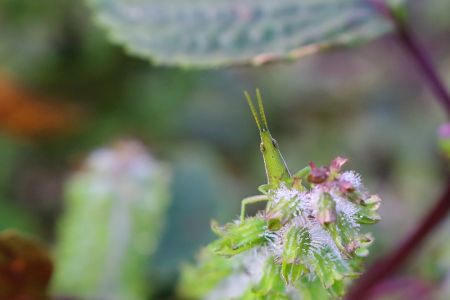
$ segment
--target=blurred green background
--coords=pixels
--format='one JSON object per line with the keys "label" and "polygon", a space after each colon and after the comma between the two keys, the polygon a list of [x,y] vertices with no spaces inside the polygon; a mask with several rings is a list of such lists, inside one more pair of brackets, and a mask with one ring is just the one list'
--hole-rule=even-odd
{"label": "blurred green background", "polygon": [[[149,62],[128,56],[122,48],[109,42],[104,31],[93,22],[91,13],[81,1],[59,0],[2,0],[0,7],[0,229],[13,228],[38,237],[53,249],[57,248],[56,227],[64,207],[63,192],[66,179],[78,169],[90,152],[124,139],[133,139],[143,142],[151,154],[171,168],[170,203],[158,247],[148,262],[148,278],[155,299],[172,299],[180,263],[193,259],[197,250],[213,238],[209,225],[211,218],[224,222],[238,216],[240,200],[257,192],[255,188],[265,180],[257,132],[242,92],[259,87],[263,95],[272,131],[291,169],[300,169],[311,161],[324,165],[339,155],[350,158],[349,167],[361,173],[368,188],[380,195],[384,202],[381,207],[382,220],[376,227],[376,240],[370,260],[388,252],[411,228],[432,204],[443,188],[445,167],[436,145],[436,128],[445,120],[445,116],[392,34],[357,48],[335,50],[307,57],[296,62],[257,67],[239,67],[210,70],[181,69],[152,66]],[[450,83],[450,4],[446,0],[410,1],[409,6],[413,28],[431,55],[444,78]],[[436,270],[432,267],[447,240],[438,239],[421,260],[414,260],[410,268],[421,269],[417,276],[434,284],[446,283],[443,279],[449,270]]]}

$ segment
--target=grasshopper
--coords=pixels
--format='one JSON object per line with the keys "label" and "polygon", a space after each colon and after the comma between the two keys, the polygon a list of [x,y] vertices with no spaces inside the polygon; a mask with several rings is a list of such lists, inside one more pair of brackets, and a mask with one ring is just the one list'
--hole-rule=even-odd
{"label": "grasshopper", "polygon": [[309,166],[292,175],[291,174],[281,153],[277,141],[272,136],[269,130],[261,95],[259,89],[256,89],[256,94],[258,109],[256,109],[252,99],[248,92],[243,92],[247,101],[257,126],[261,140],[260,148],[263,158],[267,180],[267,184],[261,185],[258,189],[263,194],[244,198],[241,203],[241,213],[240,217],[241,221],[245,218],[245,210],[247,205],[266,201],[270,201],[268,194],[270,190],[276,189],[282,185],[291,186],[296,178],[300,178],[309,173],[310,169]]}

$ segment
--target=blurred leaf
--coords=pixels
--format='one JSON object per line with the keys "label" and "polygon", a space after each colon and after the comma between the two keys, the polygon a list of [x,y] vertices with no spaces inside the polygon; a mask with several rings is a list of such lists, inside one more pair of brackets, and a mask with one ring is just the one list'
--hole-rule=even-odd
{"label": "blurred leaf", "polygon": [[[199,254],[197,259],[199,263],[199,267],[189,264],[183,264],[178,287],[178,294],[185,297],[195,299],[200,298],[213,288],[233,271],[233,263],[229,260],[216,254],[208,248],[204,248]],[[198,279],[202,277],[202,281]]]}
{"label": "blurred leaf", "polygon": [[42,300],[47,299],[46,291],[52,274],[53,268],[50,257],[46,249],[38,242],[30,238],[20,235],[13,231],[3,231],[0,235],[0,299],[17,300]]}
{"label": "blurred leaf", "polygon": [[2,158],[0,161],[0,191],[4,191],[8,188],[10,184],[9,180],[14,167],[18,160],[21,149],[18,143],[11,139],[0,135],[0,157]]}
{"label": "blurred leaf", "polygon": [[95,152],[88,158],[84,169],[75,174],[67,184],[66,199],[66,212],[59,225],[59,241],[57,255],[57,267],[54,283],[54,290],[59,293],[93,299],[144,299],[149,293],[149,284],[146,277],[146,263],[156,247],[165,217],[165,213],[168,202],[168,169],[148,155],[142,145],[129,141],[118,143],[113,149],[101,149]]}
{"label": "blurred leaf", "polygon": [[9,229],[14,229],[19,230],[26,233],[36,233],[40,229],[37,221],[35,216],[30,214],[23,210],[23,208],[16,205],[0,199],[0,230]]}
{"label": "blurred leaf", "polygon": [[[30,213],[31,209],[29,208],[26,209],[17,203],[17,195],[10,195],[10,188],[14,179],[12,177],[21,158],[21,155],[24,149],[23,146],[12,139],[4,136],[0,136],[0,208],[0,230],[11,229],[19,230],[21,232],[33,234],[39,232],[41,228],[38,224],[35,212]],[[15,188],[19,185],[15,180],[14,182]]]}
{"label": "blurred leaf", "polygon": [[196,1],[170,0],[162,2],[155,0],[89,0],[97,14],[100,23],[107,28],[113,41],[124,45],[129,52],[138,56],[154,60],[156,64],[175,65],[195,65],[203,67],[242,63],[261,64],[270,61],[282,59],[295,59],[327,47],[337,45],[345,45],[370,39],[385,33],[389,27],[367,0],[308,0],[304,1],[288,0],[283,1],[259,0],[236,0]]}
{"label": "blurred leaf", "polygon": [[0,34],[2,37],[2,43],[0,43],[0,61],[2,68],[6,68],[8,71],[28,76],[35,71],[35,67],[51,64],[57,57],[58,33],[61,29],[60,23],[64,20],[65,8],[70,2],[66,0],[47,0],[38,4],[32,0],[14,1],[16,0],[5,0],[0,2]]}
{"label": "blurred leaf", "polygon": [[279,275],[280,273],[280,265],[273,260],[267,260],[261,280],[256,286],[248,290],[242,299],[254,299],[256,295],[264,299],[287,299],[283,293],[285,288],[282,279]]}

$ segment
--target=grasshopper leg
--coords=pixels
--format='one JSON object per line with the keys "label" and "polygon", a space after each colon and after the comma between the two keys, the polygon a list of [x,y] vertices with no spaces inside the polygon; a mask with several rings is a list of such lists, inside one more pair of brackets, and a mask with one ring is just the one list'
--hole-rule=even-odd
{"label": "grasshopper leg", "polygon": [[309,167],[306,167],[300,170],[293,175],[294,178],[301,178],[307,175],[311,172],[311,167],[307,166]]}
{"label": "grasshopper leg", "polygon": [[267,201],[269,200],[267,196],[268,195],[256,195],[258,196],[253,196],[245,198],[241,201],[241,211],[240,220],[243,221],[245,217],[245,209],[248,204],[258,203],[263,201]]}

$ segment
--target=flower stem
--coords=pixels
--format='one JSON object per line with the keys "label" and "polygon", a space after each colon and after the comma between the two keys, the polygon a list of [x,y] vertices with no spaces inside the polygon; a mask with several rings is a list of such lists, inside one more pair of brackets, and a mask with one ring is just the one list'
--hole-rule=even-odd
{"label": "flower stem", "polygon": [[[388,255],[372,265],[350,290],[346,298],[348,300],[367,299],[374,287],[397,270],[411,255],[421,244],[425,239],[445,218],[450,210],[450,178],[447,178],[447,188],[440,199],[428,213],[422,221],[410,234],[406,239],[402,242]],[[396,27],[398,38],[412,59],[416,64],[424,79],[428,84],[437,99],[443,106],[450,117],[450,95],[442,80],[428,55],[416,39],[408,27],[403,17],[383,0],[369,0],[383,15],[391,20]]]}

